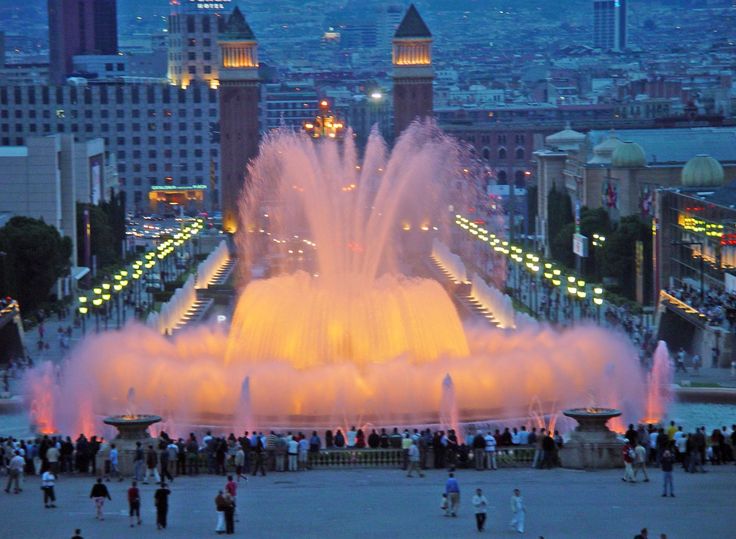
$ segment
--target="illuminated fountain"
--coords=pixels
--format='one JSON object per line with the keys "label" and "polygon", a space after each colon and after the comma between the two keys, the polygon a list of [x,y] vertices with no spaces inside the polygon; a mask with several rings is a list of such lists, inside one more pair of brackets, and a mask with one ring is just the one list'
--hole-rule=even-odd
{"label": "illuminated fountain", "polygon": [[[462,321],[443,285],[422,275],[432,275],[429,260],[434,237],[448,231],[449,206],[462,207],[471,188],[461,166],[462,154],[457,145],[432,126],[414,125],[399,139],[390,157],[380,136],[372,135],[360,160],[350,135],[339,141],[314,142],[305,134],[279,132],[265,137],[258,159],[249,168],[249,189],[241,204],[241,226],[236,235],[242,281],[248,285],[240,292],[230,328],[198,324],[169,338],[134,323],[120,331],[91,336],[79,344],[63,370],[59,398],[43,401],[45,386],[36,370],[28,376],[30,401],[45,402],[38,416],[49,417],[44,426],[57,432],[99,432],[106,414],[126,409],[127,390],[134,385],[137,408],[169,416],[160,401],[166,395],[166,409],[174,412],[178,433],[205,426],[227,431],[278,428],[333,428],[372,424],[377,426],[452,425],[506,418],[527,418],[533,398],[547,415],[577,405],[593,392],[601,402],[620,408],[624,418],[635,422],[645,410],[646,387],[635,350],[625,337],[589,326],[559,332],[545,326],[514,331],[492,329],[484,322]],[[251,269],[266,265],[272,278],[250,281]]]}

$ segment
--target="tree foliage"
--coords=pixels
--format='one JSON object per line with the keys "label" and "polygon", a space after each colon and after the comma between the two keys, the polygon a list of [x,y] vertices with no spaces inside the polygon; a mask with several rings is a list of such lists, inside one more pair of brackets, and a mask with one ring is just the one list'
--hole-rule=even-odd
{"label": "tree foliage", "polygon": [[[572,232],[574,234],[574,218],[570,196],[565,192],[561,192],[553,185],[552,189],[549,191],[547,201],[548,218],[547,223],[547,237],[549,240],[553,258],[558,260],[569,259],[569,255],[567,251],[571,251]],[[571,223],[573,224],[573,232],[566,231],[560,236],[561,232]],[[564,245],[564,239],[569,234],[570,242],[565,249]]]}
{"label": "tree foliage", "polygon": [[77,237],[78,259],[84,263],[85,230],[84,223],[84,211],[88,209],[90,218],[91,254],[96,257],[98,269],[121,262],[122,244],[125,239],[125,204],[124,193],[117,193],[112,192],[109,200],[96,205],[80,203],[77,204]]}
{"label": "tree foliage", "polygon": [[6,225],[0,229],[0,251],[4,251],[6,255],[3,266],[4,279],[8,294],[18,299],[24,310],[35,310],[48,299],[52,287],[57,280],[68,273],[70,256],[72,251],[72,243],[70,238],[61,236],[57,229],[40,220],[28,217],[17,216],[10,219]]}

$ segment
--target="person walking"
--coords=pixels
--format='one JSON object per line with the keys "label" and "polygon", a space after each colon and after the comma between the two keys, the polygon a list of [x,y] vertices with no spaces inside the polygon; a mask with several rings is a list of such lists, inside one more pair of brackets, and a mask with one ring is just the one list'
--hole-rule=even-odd
{"label": "person walking", "polygon": [[44,506],[47,508],[56,508],[55,500],[56,501],[54,488],[55,484],[56,476],[51,469],[47,469],[42,475],[42,487],[44,499]]}
{"label": "person walking", "polygon": [[146,455],[146,469],[143,484],[148,484],[149,477],[153,477],[155,483],[162,482],[158,472],[158,456],[152,445],[149,445]]}
{"label": "person walking", "polygon": [[133,480],[131,486],[128,490],[129,515],[130,521],[130,527],[134,527],[134,522],[137,518],[137,525],[141,525],[142,523],[140,512],[140,491],[137,486],[137,481]]}
{"label": "person walking", "polygon": [[663,490],[662,497],[666,497],[669,490],[669,496],[675,498],[673,486],[673,469],[674,459],[669,449],[663,453],[661,461],[661,469],[663,473]]}
{"label": "person walking", "polygon": [[511,528],[519,533],[524,533],[525,519],[525,509],[521,495],[520,489],[516,488],[513,492],[511,499],[511,506],[512,518],[510,524]]}
{"label": "person walking", "polygon": [[7,466],[8,479],[5,491],[6,493],[10,493],[11,486],[14,486],[14,493],[17,494],[22,491],[21,485],[25,466],[25,460],[21,455],[19,450],[15,450],[14,455],[10,460]]}
{"label": "person walking", "polygon": [[217,519],[216,523],[215,532],[218,534],[224,534],[226,530],[225,523],[225,509],[226,503],[224,495],[222,490],[219,490],[217,495],[215,499],[215,503],[217,515]]}
{"label": "person walking", "polygon": [[649,479],[646,466],[647,455],[647,451],[643,445],[641,440],[639,440],[634,450],[635,454],[634,461],[634,469],[633,478],[635,482],[639,472],[643,473],[644,477],[644,482],[649,482]]}
{"label": "person walking", "polygon": [[167,487],[166,483],[161,482],[160,487],[155,491],[154,496],[157,518],[157,529],[165,529],[167,526],[168,502],[168,498],[171,492]]}
{"label": "person walking", "polygon": [[159,452],[160,479],[164,481],[168,479],[170,483],[174,483],[174,478],[171,473],[169,469],[169,450],[167,444],[161,444]]}
{"label": "person walking", "polygon": [[454,473],[450,472],[445,487],[445,492],[447,495],[450,516],[457,517],[457,511],[459,510],[460,496],[460,490],[458,481],[455,478]]}
{"label": "person walking", "polygon": [[105,499],[111,500],[111,497],[107,488],[103,482],[102,478],[98,478],[96,483],[92,487],[89,497],[94,500],[96,513],[96,519],[100,520],[104,520],[104,513],[103,511]]}
{"label": "person walking", "polygon": [[487,514],[486,514],[488,502],[487,498],[483,494],[481,488],[477,488],[475,494],[472,499],[472,503],[475,511],[476,524],[478,532],[483,532]]}
{"label": "person walking", "polygon": [[416,441],[412,441],[412,443],[408,450],[408,456],[409,460],[407,477],[413,477],[414,470],[417,470],[420,477],[424,477],[424,474],[422,470],[419,465],[420,459],[420,452],[418,447]]}

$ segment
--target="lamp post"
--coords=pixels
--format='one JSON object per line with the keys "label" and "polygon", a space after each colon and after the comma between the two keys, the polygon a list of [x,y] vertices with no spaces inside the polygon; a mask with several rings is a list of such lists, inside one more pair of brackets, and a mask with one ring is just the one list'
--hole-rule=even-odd
{"label": "lamp post", "polygon": [[700,247],[699,274],[700,272],[700,302],[702,307],[704,304],[704,243],[701,241],[676,241],[671,243],[673,245],[686,246],[691,247],[691,259],[693,250],[692,247],[696,245]]}
{"label": "lamp post", "polygon": [[603,302],[602,294],[603,294],[603,287],[595,287],[593,290],[594,295],[593,300],[594,303],[597,307],[597,315],[598,325],[602,324],[601,323],[601,314]]}
{"label": "lamp post", "polygon": [[78,311],[80,315],[82,327],[82,334],[86,336],[86,316],[89,309],[87,305],[88,298],[85,296],[78,297],[79,303]]}

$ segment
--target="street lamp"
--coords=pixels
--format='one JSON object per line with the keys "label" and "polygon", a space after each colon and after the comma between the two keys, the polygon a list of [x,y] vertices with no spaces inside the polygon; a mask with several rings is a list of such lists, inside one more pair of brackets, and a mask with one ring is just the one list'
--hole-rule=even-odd
{"label": "street lamp", "polygon": [[700,272],[700,298],[701,308],[704,304],[704,243],[701,241],[676,241],[671,243],[673,245],[686,246],[691,247],[691,258],[693,257],[692,255],[693,251],[692,246],[696,245],[700,247],[699,272]]}

